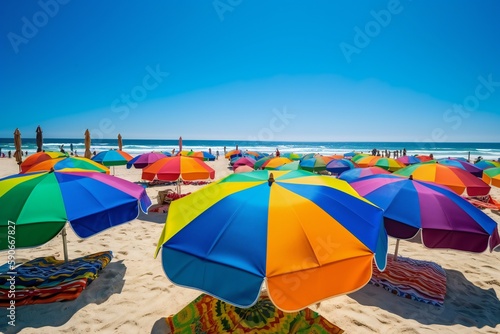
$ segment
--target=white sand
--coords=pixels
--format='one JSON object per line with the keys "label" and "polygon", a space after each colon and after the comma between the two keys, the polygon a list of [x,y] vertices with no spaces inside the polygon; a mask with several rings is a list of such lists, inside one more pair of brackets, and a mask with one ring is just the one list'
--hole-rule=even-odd
{"label": "white sand", "polygon": [[[69,228],[68,245],[70,259],[101,251],[112,250],[115,257],[95,281],[74,301],[39,305],[21,306],[16,309],[16,327],[7,326],[6,309],[0,309],[0,332],[43,333],[160,333],[166,330],[165,317],[177,312],[201,293],[195,290],[176,286],[169,282],[163,271],[160,258],[154,259],[153,255],[167,214],[150,213],[126,224],[85,240],[78,239]],[[401,241],[399,254],[406,257],[436,262],[447,271],[447,292],[444,307],[437,307],[395,296],[379,287],[368,285],[352,294],[329,299],[310,307],[349,333],[500,333],[500,252],[475,254],[449,250],[429,250],[418,243]],[[34,249],[16,250],[17,261],[52,255],[62,260],[62,241],[60,236],[43,246]],[[139,181],[141,171],[133,168],[128,170],[123,166],[115,167],[115,175],[131,181]],[[13,159],[0,159],[0,177],[18,172],[17,165]],[[224,177],[232,172],[227,167],[227,160],[222,159],[214,162],[208,162],[216,171],[216,178]],[[157,186],[146,189],[154,204],[158,191],[173,187]],[[201,186],[183,186],[182,192],[196,191]],[[493,198],[500,198],[500,189],[492,188]],[[6,252],[1,252],[0,265],[6,262]],[[485,210],[492,217],[500,223],[500,216]],[[390,238],[390,252],[394,250],[395,240]]]}

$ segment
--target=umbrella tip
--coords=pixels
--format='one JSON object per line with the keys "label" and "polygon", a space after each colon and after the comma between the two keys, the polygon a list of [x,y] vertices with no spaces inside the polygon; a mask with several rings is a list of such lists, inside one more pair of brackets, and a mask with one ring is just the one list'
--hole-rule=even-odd
{"label": "umbrella tip", "polygon": [[55,171],[53,167],[51,167],[49,173],[53,173]]}
{"label": "umbrella tip", "polygon": [[268,181],[269,186],[271,186],[274,181],[275,183],[275,180],[273,174],[274,173],[270,173]]}
{"label": "umbrella tip", "polygon": [[411,174],[409,177],[409,180],[413,180],[413,176]]}

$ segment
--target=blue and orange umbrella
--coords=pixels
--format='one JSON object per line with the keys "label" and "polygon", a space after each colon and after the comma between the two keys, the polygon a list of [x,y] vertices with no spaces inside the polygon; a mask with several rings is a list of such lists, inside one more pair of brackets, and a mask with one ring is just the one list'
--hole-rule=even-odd
{"label": "blue and orange umbrella", "polygon": [[188,196],[172,202],[156,253],[161,251],[163,267],[168,278],[178,285],[198,289],[237,306],[248,307],[256,302],[261,292],[261,286],[266,282],[268,295],[277,307],[288,312],[302,309],[313,303],[333,296],[352,292],[364,286],[371,279],[373,259],[379,268],[385,268],[387,252],[387,235],[383,226],[382,210],[359,196],[345,181],[300,170],[294,171],[274,171],[262,170],[249,173],[233,174],[202,188]]}

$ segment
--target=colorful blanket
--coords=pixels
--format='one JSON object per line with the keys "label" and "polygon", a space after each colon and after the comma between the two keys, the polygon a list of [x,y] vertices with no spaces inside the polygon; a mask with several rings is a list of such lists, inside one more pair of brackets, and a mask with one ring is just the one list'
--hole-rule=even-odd
{"label": "colorful blanket", "polygon": [[[8,306],[11,300],[15,300],[17,306],[32,304],[37,304],[76,299],[79,295],[93,280],[97,278],[99,271],[106,267],[112,258],[112,251],[107,251],[86,256],[69,261],[66,263],[62,260],[57,260],[53,257],[37,258],[21,265],[11,271],[0,274],[0,307]],[[12,289],[15,285],[14,294]]]}
{"label": "colorful blanket", "polygon": [[402,257],[398,257],[396,262],[389,256],[386,270],[380,273],[375,264],[373,266],[373,274],[370,283],[382,287],[386,290],[396,295],[418,301],[438,306],[443,306],[446,290],[446,273],[440,266],[432,262],[416,260]]}
{"label": "colorful blanket", "polygon": [[303,333],[320,334],[343,333],[343,330],[333,324],[317,313],[308,308],[298,312],[285,313],[275,307],[271,300],[266,296],[261,296],[255,305],[249,308],[239,308],[208,295],[202,294],[178,313],[165,319],[173,334],[190,333],[286,333],[298,334]]}

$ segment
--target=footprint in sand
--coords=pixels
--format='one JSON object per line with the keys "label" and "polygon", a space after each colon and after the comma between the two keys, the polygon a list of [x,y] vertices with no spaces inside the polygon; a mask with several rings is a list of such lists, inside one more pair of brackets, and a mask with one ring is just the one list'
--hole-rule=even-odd
{"label": "footprint in sand", "polygon": [[129,254],[128,253],[127,251],[118,251],[117,253],[125,256]]}

